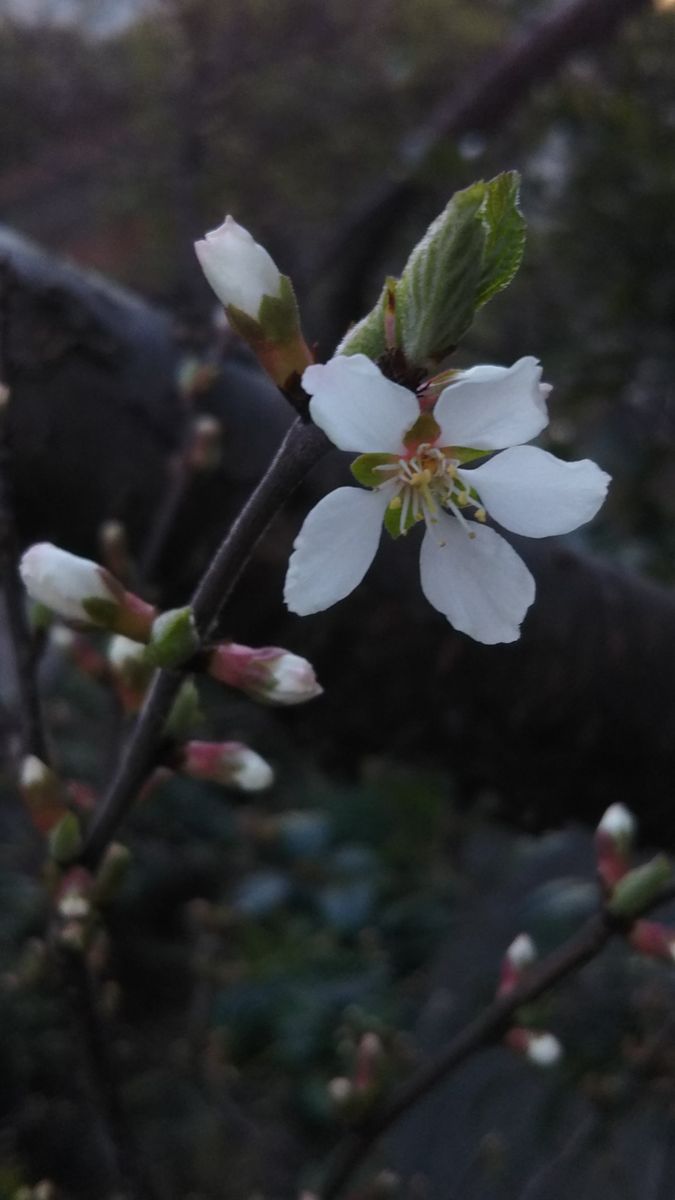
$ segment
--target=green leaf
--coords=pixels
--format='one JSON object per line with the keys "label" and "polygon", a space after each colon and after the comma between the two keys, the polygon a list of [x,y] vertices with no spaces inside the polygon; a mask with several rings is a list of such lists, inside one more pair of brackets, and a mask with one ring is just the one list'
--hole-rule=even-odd
{"label": "green leaf", "polygon": [[526,237],[526,224],[518,206],[520,179],[518,172],[512,171],[500,174],[486,185],[486,196],[482,212],[487,231],[487,235],[479,284],[475,302],[476,310],[494,295],[508,286],[519,269],[523,255]]}
{"label": "green leaf", "polygon": [[387,471],[377,471],[376,467],[387,464],[394,466],[398,461],[395,455],[384,453],[368,453],[360,456],[352,462],[350,469],[355,479],[365,487],[374,488],[381,486],[389,477]]}
{"label": "green leaf", "polygon": [[375,361],[387,350],[385,326],[385,317],[390,287],[385,283],[381,294],[375,306],[370,313],[349,330],[335,351],[336,354],[352,355],[361,353]]}
{"label": "green leaf", "polygon": [[397,292],[397,311],[399,334],[403,350],[410,362],[417,364],[439,359],[452,350],[471,323],[475,310],[475,299],[480,286],[483,259],[488,233],[481,211],[486,197],[487,185],[481,182],[455,194],[411,254],[399,282]]}

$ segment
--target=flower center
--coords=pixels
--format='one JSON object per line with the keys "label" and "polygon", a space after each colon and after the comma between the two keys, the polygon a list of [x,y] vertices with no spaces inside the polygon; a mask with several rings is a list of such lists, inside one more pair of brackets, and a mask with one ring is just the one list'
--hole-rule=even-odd
{"label": "flower center", "polygon": [[429,528],[438,522],[439,508],[447,508],[459,519],[469,535],[474,537],[461,511],[472,503],[478,506],[473,516],[480,521],[484,521],[486,515],[475,492],[469,490],[457,474],[459,459],[453,456],[452,447],[440,448],[424,442],[417,446],[410,457],[401,458],[395,463],[383,464],[374,469],[387,473],[386,482],[395,482],[396,490],[389,504],[390,511],[400,511],[399,530],[402,535],[415,523],[424,520]]}

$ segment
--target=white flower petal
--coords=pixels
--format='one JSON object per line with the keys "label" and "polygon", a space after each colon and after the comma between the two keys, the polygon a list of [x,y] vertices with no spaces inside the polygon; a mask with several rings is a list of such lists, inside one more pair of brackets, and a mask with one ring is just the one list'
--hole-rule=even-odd
{"label": "white flower petal", "polygon": [[349,356],[336,356],[326,364],[309,366],[303,374],[302,383],[306,392],[311,395],[310,412],[313,420],[339,449],[360,453],[375,452],[399,454],[403,448],[403,436],[420,415],[419,405],[414,393],[384,377],[376,365],[363,354]]}
{"label": "white flower petal", "polygon": [[279,295],[281,283],[280,272],[267,251],[255,241],[249,232],[235,221],[231,216],[227,216],[223,224],[218,228],[207,233],[203,239],[195,243],[195,249],[203,271],[210,285],[225,307],[233,305],[256,320],[264,294],[274,297]]}
{"label": "white flower petal", "polygon": [[377,551],[385,511],[392,489],[373,491],[342,487],[329,494],[309,513],[297,538],[289,564],[284,593],[288,609],[300,615],[306,615],[326,609],[349,594],[362,580]]}
{"label": "white flower petal", "polygon": [[465,483],[476,488],[483,504],[496,521],[514,533],[532,537],[542,537],[567,533],[588,521],[595,515],[604,500],[610,480],[609,476],[590,460],[566,462],[536,447],[521,446],[505,450],[486,463],[460,473]]}
{"label": "white flower petal", "polygon": [[441,513],[432,533],[427,530],[422,545],[420,563],[422,589],[429,602],[445,616],[456,629],[485,644],[494,644],[518,640],[522,620],[535,595],[535,584],[528,568],[508,543],[490,527],[473,524],[474,539],[469,537],[458,520]]}
{"label": "white flower petal", "polygon": [[546,399],[551,387],[541,384],[541,367],[537,359],[525,356],[509,368],[494,366],[478,366],[465,372],[442,392],[434,409],[434,417],[441,427],[441,444],[490,450],[512,446],[529,441],[540,433],[548,423]]}

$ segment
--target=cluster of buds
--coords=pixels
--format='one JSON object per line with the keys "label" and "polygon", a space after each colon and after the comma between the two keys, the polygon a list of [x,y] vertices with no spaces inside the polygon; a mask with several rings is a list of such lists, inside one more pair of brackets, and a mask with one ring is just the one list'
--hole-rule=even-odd
{"label": "cluster of buds", "polygon": [[267,251],[254,240],[249,232],[237,223],[231,216],[227,216],[223,224],[195,244],[195,249],[204,274],[223,306],[230,325],[249,345],[264,368],[280,388],[290,387],[313,360],[302,334],[297,303],[290,279],[281,273]]}
{"label": "cluster of buds", "polygon": [[158,610],[125,588],[107,569],[92,561],[75,555],[48,543],[39,543],[30,547],[23,555],[20,565],[21,576],[29,596],[78,628],[102,628],[139,641],[147,641]]}
{"label": "cluster of buds", "polygon": [[[505,1035],[504,1042],[509,1048],[523,1055],[531,1062],[540,1067],[549,1067],[555,1065],[561,1057],[562,1049],[560,1042],[552,1033],[533,1029],[525,1026],[515,1025]],[[502,961],[497,996],[505,996],[511,993],[538,958],[535,944],[527,934],[520,934],[510,945]]]}

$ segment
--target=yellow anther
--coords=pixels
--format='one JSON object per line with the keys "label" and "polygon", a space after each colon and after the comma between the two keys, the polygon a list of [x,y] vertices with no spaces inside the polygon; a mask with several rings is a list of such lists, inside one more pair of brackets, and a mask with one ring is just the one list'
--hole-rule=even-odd
{"label": "yellow anther", "polygon": [[400,495],[396,495],[389,501],[388,508],[393,511],[401,509],[402,503]]}
{"label": "yellow anther", "polygon": [[475,519],[483,524],[486,520],[486,510],[481,507],[476,510],[474,515]]}
{"label": "yellow anther", "polygon": [[432,478],[432,472],[427,468],[414,473],[409,481],[412,486],[427,486],[430,482]]}
{"label": "yellow anther", "polygon": [[469,502],[469,498],[468,493],[465,491],[458,494],[457,498],[457,502],[460,507],[466,507]]}

